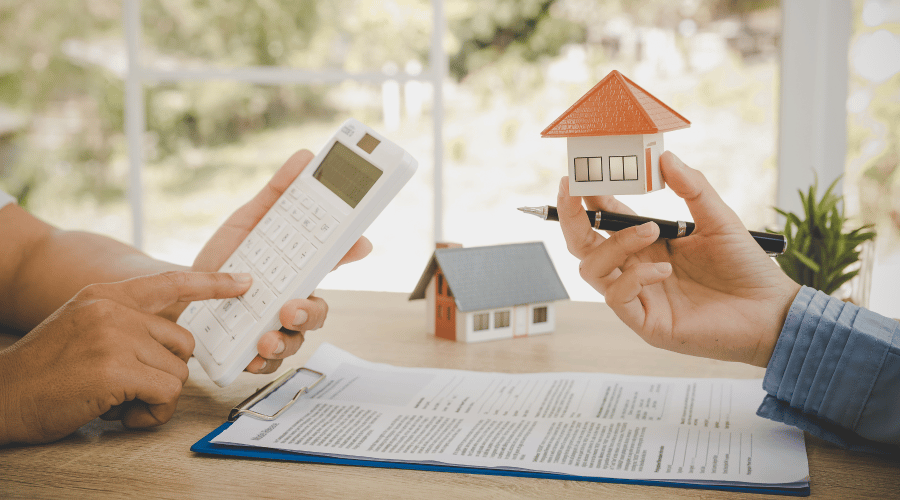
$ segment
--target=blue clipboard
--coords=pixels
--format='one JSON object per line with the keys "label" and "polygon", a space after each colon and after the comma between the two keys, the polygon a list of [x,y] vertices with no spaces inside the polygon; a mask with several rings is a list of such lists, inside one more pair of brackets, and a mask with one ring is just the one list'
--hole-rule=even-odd
{"label": "blue clipboard", "polygon": [[[211,443],[213,439],[228,428],[242,414],[265,420],[274,420],[301,396],[313,388],[326,377],[323,373],[303,367],[286,372],[257,391],[232,409],[226,422],[194,444],[189,450],[199,454],[323,464],[433,471],[444,472],[583,481],[699,489],[796,496],[810,496],[809,484],[801,488],[762,486],[739,486],[663,481],[636,480],[587,476],[579,476],[505,469],[367,460],[330,457],[268,448]],[[299,373],[311,376],[316,380],[294,391],[288,384]],[[255,405],[270,397],[276,403],[271,414],[254,412]]]}
{"label": "blue clipboard", "polygon": [[393,462],[338,458],[306,454],[275,449],[216,444],[210,441],[231,426],[232,422],[226,422],[194,444],[189,450],[200,454],[259,459],[291,461],[309,463],[418,470],[458,473],[554,479],[642,485],[743,492],[750,493],[796,496],[810,496],[810,488],[748,487],[720,485],[697,484],[661,481],[627,480],[623,479],[577,476],[498,469],[492,469],[458,466],[446,466],[400,462]]}

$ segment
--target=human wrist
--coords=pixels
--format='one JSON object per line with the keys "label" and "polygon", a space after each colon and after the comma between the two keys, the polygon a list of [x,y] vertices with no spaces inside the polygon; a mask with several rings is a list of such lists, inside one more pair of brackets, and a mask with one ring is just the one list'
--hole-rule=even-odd
{"label": "human wrist", "polygon": [[767,367],[783,330],[789,312],[795,299],[802,288],[799,284],[785,277],[785,281],[773,298],[773,303],[771,320],[766,327],[762,328],[758,345],[750,364],[764,368]]}

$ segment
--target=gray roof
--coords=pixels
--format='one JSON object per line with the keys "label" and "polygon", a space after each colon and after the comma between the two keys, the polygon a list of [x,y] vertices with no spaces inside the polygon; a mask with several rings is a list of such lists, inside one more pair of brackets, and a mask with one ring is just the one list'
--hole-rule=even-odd
{"label": "gray roof", "polygon": [[409,300],[425,298],[425,290],[439,265],[451,290],[458,309],[464,312],[565,299],[569,298],[542,241],[526,243],[466,248],[442,248],[435,251]]}

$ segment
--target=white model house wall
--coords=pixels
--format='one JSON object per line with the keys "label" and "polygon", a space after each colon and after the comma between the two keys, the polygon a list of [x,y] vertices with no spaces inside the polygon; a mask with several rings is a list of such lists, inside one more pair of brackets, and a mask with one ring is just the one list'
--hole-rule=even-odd
{"label": "white model house wall", "polygon": [[[537,303],[531,304],[501,308],[490,310],[473,311],[457,314],[456,337],[458,341],[473,343],[514,337],[517,331],[519,336],[525,335],[529,336],[550,333],[555,329],[555,309],[553,303]],[[483,314],[487,314],[488,328],[481,330],[475,330],[475,323],[476,317]],[[497,313],[507,313],[509,320],[508,326],[495,328]],[[535,308],[546,308],[546,321],[535,323]],[[525,310],[526,325],[517,324],[517,311],[520,308]]]}
{"label": "white model house wall", "polygon": [[[570,194],[578,196],[601,194],[642,194],[647,192],[646,183],[645,144],[655,142],[662,146],[662,133],[645,135],[640,134],[630,135],[567,137],[568,165]],[[625,163],[634,161],[634,169],[624,168],[623,180],[615,179],[618,172],[611,174],[610,167],[611,159]],[[584,168],[576,172],[576,158],[589,159],[588,178],[584,181]],[[652,183],[654,190],[663,183],[657,168]],[[656,149],[657,163],[659,154],[663,149]],[[600,165],[594,164],[599,159]]]}

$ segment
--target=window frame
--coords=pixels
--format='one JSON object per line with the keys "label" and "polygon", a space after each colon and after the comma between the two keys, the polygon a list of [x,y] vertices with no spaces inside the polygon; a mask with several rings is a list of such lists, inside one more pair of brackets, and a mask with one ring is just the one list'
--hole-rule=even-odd
{"label": "window frame", "polygon": [[473,321],[473,331],[485,331],[490,330],[490,312],[486,312],[482,313],[475,313],[472,315]]}
{"label": "window frame", "polygon": [[[532,312],[532,324],[541,324],[549,322],[549,306],[545,305],[543,306],[539,306],[533,307]],[[539,321],[538,319],[542,319]]]}
{"label": "window frame", "polygon": [[[603,167],[602,156],[590,157],[579,156],[573,159],[573,173],[576,182],[603,182]],[[579,179],[578,170],[578,160],[586,160],[585,170],[586,170],[587,179]],[[597,160],[601,163],[598,168],[599,174],[599,178],[595,178],[591,175],[592,173],[591,160]]]}
{"label": "window frame", "polygon": [[[510,319],[510,309],[499,311],[493,311],[493,328],[496,329],[503,328],[507,328],[511,326]],[[502,322],[505,324],[500,324]]]}
{"label": "window frame", "polygon": [[[636,155],[610,155],[608,160],[610,181],[617,182],[631,182],[640,181],[640,168],[638,168],[638,161]],[[627,157],[635,160],[635,172],[636,176],[633,180],[625,177],[626,169],[625,160]],[[613,172],[613,158],[621,159],[621,179],[616,179]]]}

